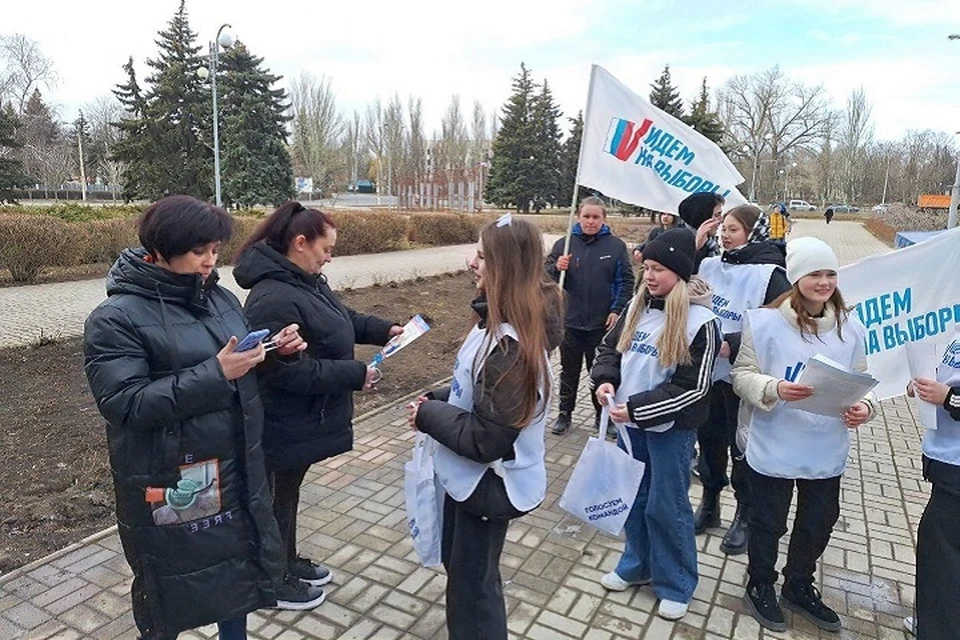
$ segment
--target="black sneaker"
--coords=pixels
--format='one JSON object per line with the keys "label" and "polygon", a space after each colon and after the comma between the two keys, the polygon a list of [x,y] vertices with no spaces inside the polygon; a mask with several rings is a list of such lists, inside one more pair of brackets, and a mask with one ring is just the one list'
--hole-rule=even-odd
{"label": "black sneaker", "polygon": [[291,561],[288,565],[288,571],[291,575],[312,586],[321,586],[330,583],[333,577],[331,571],[325,567],[306,558],[298,556],[295,560]]}
{"label": "black sneaker", "polygon": [[837,613],[823,603],[820,592],[811,584],[798,584],[786,581],[781,590],[781,605],[799,614],[819,628],[827,631],[836,632],[842,628],[841,622]]}
{"label": "black sneaker", "polygon": [[760,625],[772,631],[785,631],[787,627],[785,617],[778,603],[775,590],[773,584],[748,584],[744,597],[744,601],[750,612]]}
{"label": "black sneaker", "polygon": [[551,430],[553,434],[560,435],[566,432],[571,427],[571,414],[566,412],[561,412],[554,422]]}
{"label": "black sneaker", "polygon": [[295,577],[288,574],[284,578],[282,583],[276,588],[277,603],[274,608],[285,610],[305,610],[312,609],[323,603],[325,596],[323,589],[308,584]]}

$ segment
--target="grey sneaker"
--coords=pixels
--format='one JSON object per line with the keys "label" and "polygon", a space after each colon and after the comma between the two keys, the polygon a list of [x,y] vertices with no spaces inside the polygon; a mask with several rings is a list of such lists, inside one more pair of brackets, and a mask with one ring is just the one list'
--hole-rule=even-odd
{"label": "grey sneaker", "polygon": [[325,599],[325,593],[321,588],[312,586],[293,576],[288,574],[276,589],[277,603],[275,608],[285,610],[308,610],[318,607]]}

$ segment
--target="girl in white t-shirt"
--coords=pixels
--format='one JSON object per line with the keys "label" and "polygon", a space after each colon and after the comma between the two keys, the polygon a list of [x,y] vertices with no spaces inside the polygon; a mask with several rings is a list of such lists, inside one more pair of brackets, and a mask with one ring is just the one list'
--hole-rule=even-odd
{"label": "girl in white t-shirt", "polygon": [[[830,247],[817,238],[803,237],[787,244],[787,277],[793,288],[766,308],[748,311],[744,320],[741,347],[731,373],[735,391],[742,399],[738,443],[745,452],[751,496],[748,583],[744,599],[748,608],[762,626],[778,632],[788,628],[780,604],[798,613],[823,630],[838,631],[841,627],[838,615],[824,603],[813,584],[816,562],[825,550],[840,512],[839,491],[849,449],[849,431],[873,417],[873,402],[865,398],[834,418],[792,408],[790,403],[811,397],[814,388],[796,382],[809,357],[820,354],[851,370],[866,371],[864,326],[850,314],[837,287],[838,260]],[[779,605],[774,588],[779,540],[787,530],[787,517],[795,485],[798,493],[798,505],[786,563]]]}

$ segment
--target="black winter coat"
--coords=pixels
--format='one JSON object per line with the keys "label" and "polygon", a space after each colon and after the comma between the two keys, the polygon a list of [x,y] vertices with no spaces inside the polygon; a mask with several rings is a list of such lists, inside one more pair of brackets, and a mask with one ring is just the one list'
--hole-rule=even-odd
{"label": "black winter coat", "polygon": [[144,249],[124,251],[107,275],[107,297],[86,320],[84,335],[85,371],[99,410],[106,420],[111,469],[116,493],[116,513],[124,552],[134,574],[134,613],[141,631],[174,635],[179,631],[234,617],[275,603],[274,583],[284,572],[279,534],[272,512],[261,445],[263,415],[254,374],[227,381],[215,356],[233,335],[242,338],[248,330],[236,297],[216,284],[215,272],[204,286],[199,275],[179,275],[143,261]]}
{"label": "black winter coat", "polygon": [[383,345],[388,341],[392,323],[373,316],[359,314],[342,304],[327,284],[325,277],[308,274],[264,243],[257,243],[240,257],[233,274],[239,286],[251,290],[245,304],[245,312],[250,326],[256,329],[268,328],[273,333],[292,323],[297,323],[309,348],[298,357],[269,359],[258,373],[265,414],[264,446],[268,470],[300,469],[352,449],[353,392],[363,388],[367,364],[354,359],[354,348],[357,343]]}

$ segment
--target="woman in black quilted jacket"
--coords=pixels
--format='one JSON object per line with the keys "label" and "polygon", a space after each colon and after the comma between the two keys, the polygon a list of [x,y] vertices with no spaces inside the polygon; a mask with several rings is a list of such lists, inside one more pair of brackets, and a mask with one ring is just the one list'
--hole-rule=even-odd
{"label": "woman in black quilted jacket", "polygon": [[[284,608],[306,608],[320,603],[305,585],[282,582],[281,543],[271,509],[261,446],[263,414],[252,369],[266,358],[263,345],[238,353],[235,346],[249,331],[236,297],[217,285],[216,259],[220,244],[231,236],[232,220],[225,211],[187,196],[170,196],[148,207],[139,223],[140,248],[125,250],[109,271],[106,298],[87,318],[84,334],[85,373],[106,425],[120,539],[134,578],[131,590],[134,618],[143,640],[168,640],[188,629],[220,621],[220,638],[245,638],[245,613],[282,602]],[[296,327],[285,327],[275,335],[276,353],[289,357],[305,347]]]}
{"label": "woman in black quilted jacket", "polygon": [[357,343],[383,345],[403,327],[379,318],[355,312],[340,301],[328,285],[322,269],[330,260],[338,236],[333,219],[327,214],[292,201],[281,206],[258,227],[240,250],[233,274],[239,286],[251,290],[244,307],[251,326],[275,330],[295,322],[309,346],[298,359],[269,361],[258,373],[265,414],[264,450],[273,488],[274,510],[284,545],[288,573],[317,587],[332,581],[329,569],[297,554],[296,525],[300,487],[311,464],[353,449],[353,391],[370,390],[379,378],[379,371],[354,357],[354,348]]}

